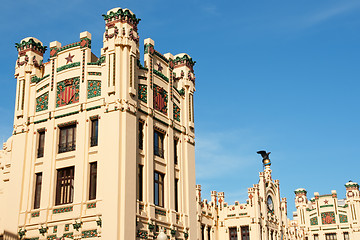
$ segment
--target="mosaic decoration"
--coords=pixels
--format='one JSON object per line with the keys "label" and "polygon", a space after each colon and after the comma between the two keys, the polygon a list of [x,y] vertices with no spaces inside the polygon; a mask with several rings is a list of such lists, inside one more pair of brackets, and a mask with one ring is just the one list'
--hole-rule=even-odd
{"label": "mosaic decoration", "polygon": [[89,99],[95,97],[102,95],[101,94],[101,81],[97,80],[88,80],[87,98]]}
{"label": "mosaic decoration", "polygon": [[54,226],[53,229],[53,233],[57,233],[57,226]]}
{"label": "mosaic decoration", "polygon": [[340,223],[347,223],[348,222],[347,215],[344,215],[340,214],[339,217]]}
{"label": "mosaic decoration", "polygon": [[335,215],[334,212],[323,212],[325,213],[321,213],[322,223],[323,224],[334,224],[336,223],[335,219]]}
{"label": "mosaic decoration", "polygon": [[167,92],[162,88],[156,85],[154,85],[154,109],[155,109],[167,115],[167,103],[168,99]]}
{"label": "mosaic decoration", "polygon": [[158,209],[155,209],[155,214],[162,215],[162,216],[166,216],[166,211]]}
{"label": "mosaic decoration", "polygon": [[65,224],[64,232],[65,231],[69,231],[69,224]]}
{"label": "mosaic decoration", "polygon": [[33,76],[31,79],[31,83],[37,83],[50,76],[50,74],[45,75],[44,77],[40,78],[36,76]]}
{"label": "mosaic decoration", "polygon": [[41,91],[49,86],[49,84],[45,84],[44,86],[36,90],[37,93]]}
{"label": "mosaic decoration", "polygon": [[65,238],[72,238],[73,239],[74,238],[73,233],[74,232],[70,232],[68,233],[64,233],[63,236]]}
{"label": "mosaic decoration", "polygon": [[82,231],[81,239],[82,238],[90,238],[97,237],[97,231],[95,228],[94,230]]}
{"label": "mosaic decoration", "polygon": [[31,213],[31,217],[34,218],[35,217],[39,217],[40,216],[40,212],[39,211]]}
{"label": "mosaic decoration", "polygon": [[88,72],[88,75],[100,76],[103,74],[100,72]]}
{"label": "mosaic decoration", "polygon": [[90,203],[88,204],[87,205],[88,210],[89,209],[96,208],[96,203]]}
{"label": "mosaic decoration", "polygon": [[102,15],[107,25],[111,22],[115,21],[118,22],[127,23],[133,27],[136,32],[137,30],[137,24],[142,20],[135,17],[137,16],[127,9],[119,9],[115,12],[111,11],[110,12],[109,14],[104,14]]}
{"label": "mosaic decoration", "polygon": [[86,64],[89,65],[96,65],[100,66],[103,62],[105,62],[106,57],[105,56],[101,56],[96,62],[90,62]]}
{"label": "mosaic decoration", "polygon": [[47,240],[56,240],[56,238],[57,240],[56,235],[49,235],[48,237],[47,235]]}
{"label": "mosaic decoration", "polygon": [[69,212],[73,211],[73,206],[69,207],[67,207],[55,209],[53,209],[53,214],[63,213],[65,212]]}
{"label": "mosaic decoration", "polygon": [[71,68],[80,66],[80,62],[74,62],[76,63],[67,64],[57,68],[56,71],[56,72],[60,72],[64,70],[69,69]]}
{"label": "mosaic decoration", "polygon": [[35,42],[35,40],[31,38],[27,41],[24,40],[20,42],[22,43],[15,43],[15,46],[18,51],[22,51],[28,49],[29,49],[33,50],[37,52],[42,56],[45,52],[47,49],[47,47],[42,45],[40,42]]}
{"label": "mosaic decoration", "polygon": [[57,94],[56,107],[66,106],[67,105],[78,102],[79,100],[79,77],[75,77],[73,78],[67,79],[58,83],[57,84]]}
{"label": "mosaic decoration", "polygon": [[47,110],[48,108],[48,100],[49,92],[47,92],[45,93],[40,96],[36,98],[36,112],[41,112],[39,111]]}
{"label": "mosaic decoration", "polygon": [[316,217],[314,217],[310,219],[310,224],[313,225],[318,225],[318,218]]}
{"label": "mosaic decoration", "polygon": [[173,111],[174,119],[180,122],[180,109],[174,102],[173,104]]}
{"label": "mosaic decoration", "polygon": [[156,75],[160,77],[167,82],[169,82],[168,76],[167,78],[165,75],[158,71],[154,69],[153,70],[153,71]]}
{"label": "mosaic decoration", "polygon": [[193,66],[195,65],[196,61],[194,61],[186,54],[181,57],[179,57],[179,56],[174,59],[174,62],[175,66],[180,66],[184,65],[191,69],[192,72],[193,70]]}
{"label": "mosaic decoration", "polygon": [[138,99],[146,103],[147,103],[147,85],[141,84],[139,84],[138,87]]}
{"label": "mosaic decoration", "polygon": [[142,230],[138,230],[137,233],[137,237],[143,239],[148,239],[148,235],[147,231]]}

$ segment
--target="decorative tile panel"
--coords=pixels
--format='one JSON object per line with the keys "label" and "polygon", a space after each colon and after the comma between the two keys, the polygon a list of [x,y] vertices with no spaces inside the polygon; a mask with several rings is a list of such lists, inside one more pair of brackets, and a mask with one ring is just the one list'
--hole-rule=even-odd
{"label": "decorative tile panel", "polygon": [[88,210],[89,209],[94,208],[96,208],[96,203],[90,203],[88,204],[87,205]]}
{"label": "decorative tile panel", "polygon": [[95,97],[96,97],[101,95],[101,81],[97,80],[88,80],[87,98],[89,99]]}
{"label": "decorative tile panel", "polygon": [[100,76],[103,74],[100,72],[88,72],[88,75]]}
{"label": "decorative tile panel", "polygon": [[310,219],[310,224],[313,225],[318,225],[318,218],[316,217],[314,217]]}
{"label": "decorative tile panel", "polygon": [[155,214],[162,215],[162,216],[166,216],[166,211],[158,209],[155,209]]}
{"label": "decorative tile panel", "polygon": [[58,72],[68,69],[80,66],[80,62],[77,62],[73,63],[67,64],[57,68],[56,71],[57,72]]}
{"label": "decorative tile panel", "polygon": [[95,228],[94,230],[82,231],[82,235],[81,238],[90,238],[97,237],[97,231]]}
{"label": "decorative tile panel", "polygon": [[141,84],[139,84],[138,87],[138,99],[146,103],[147,103],[147,85]]}
{"label": "decorative tile panel", "polygon": [[55,214],[69,212],[73,211],[73,206],[69,207],[67,207],[55,209],[53,209],[53,214]]}
{"label": "decorative tile panel", "polygon": [[65,224],[64,231],[69,231],[69,228],[70,224]]}
{"label": "decorative tile panel", "polygon": [[336,223],[335,219],[335,215],[334,212],[323,212],[325,213],[321,213],[322,223],[323,224],[334,224]]}
{"label": "decorative tile panel", "polygon": [[174,119],[180,122],[180,109],[174,102],[173,104],[173,111]]}
{"label": "decorative tile panel", "polygon": [[41,112],[39,111],[47,110],[48,108],[48,104],[49,92],[47,92],[45,93],[40,96],[36,98],[36,112]]}
{"label": "decorative tile panel", "polygon": [[73,239],[74,238],[73,233],[74,232],[70,232],[68,233],[64,233],[63,235],[64,239],[65,237],[68,238],[72,238]]}
{"label": "decorative tile panel", "polygon": [[141,239],[148,239],[148,232],[143,230],[138,230],[137,233],[137,237]]}
{"label": "decorative tile panel", "polygon": [[31,213],[31,217],[34,218],[35,217],[39,217],[40,216],[40,212],[39,211]]}
{"label": "decorative tile panel", "polygon": [[158,86],[154,84],[154,105],[154,109],[155,109],[167,115],[167,107],[168,97],[167,93],[163,88]]}
{"label": "decorative tile panel", "polygon": [[41,91],[49,86],[49,82],[48,84],[46,84],[42,87],[36,90],[37,93]]}
{"label": "decorative tile panel", "polygon": [[79,77],[75,77],[73,78],[67,79],[63,81],[57,83],[57,94],[56,107],[59,107],[68,105],[74,103],[79,102],[79,82],[80,78]]}
{"label": "decorative tile panel", "polygon": [[57,240],[56,235],[49,235],[48,237],[47,235],[47,240],[56,240],[56,238]]}
{"label": "decorative tile panel", "polygon": [[340,214],[339,217],[340,223],[347,223],[348,221],[347,215],[344,215]]}

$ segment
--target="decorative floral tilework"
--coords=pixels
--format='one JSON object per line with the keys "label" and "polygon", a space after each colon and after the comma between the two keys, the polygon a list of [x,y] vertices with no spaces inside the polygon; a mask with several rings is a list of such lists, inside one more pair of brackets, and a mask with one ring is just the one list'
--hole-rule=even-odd
{"label": "decorative floral tilework", "polygon": [[72,207],[67,207],[55,209],[53,209],[53,214],[62,213],[66,212],[70,212],[73,211],[73,207],[71,206]]}
{"label": "decorative floral tilework", "polygon": [[321,213],[322,220],[322,224],[334,224],[336,223],[335,219],[335,215],[334,212],[323,212],[325,213]]}
{"label": "decorative floral tilework", "polygon": [[97,80],[89,80],[88,82],[88,86],[87,93],[88,91],[87,97],[88,99],[102,95],[101,94],[101,81]]}
{"label": "decorative floral tilework", "polygon": [[340,214],[339,217],[340,223],[347,223],[348,222],[347,215],[344,215]]}
{"label": "decorative floral tilework", "polygon": [[142,230],[138,230],[137,233],[137,237],[143,239],[148,239],[148,235],[147,231]]}
{"label": "decorative floral tilework", "polygon": [[316,217],[314,217],[310,219],[310,224],[313,225],[318,225],[318,218]]}
{"label": "decorative floral tilework", "polygon": [[79,100],[79,82],[80,78],[79,77],[75,77],[73,78],[67,79],[63,81],[57,83],[57,94],[56,107],[66,106],[67,105],[78,102]]}
{"label": "decorative floral tilework", "polygon": [[167,91],[166,91],[161,87],[158,86],[154,84],[154,109],[155,109],[163,113],[163,114],[167,114],[167,108],[168,96]]}
{"label": "decorative floral tilework", "polygon": [[138,99],[146,103],[147,103],[147,85],[139,84],[138,87]]}
{"label": "decorative floral tilework", "polygon": [[95,228],[94,230],[82,231],[82,235],[81,238],[88,238],[97,237],[97,231]]}
{"label": "decorative floral tilework", "polygon": [[180,122],[180,109],[174,102],[173,107],[173,109],[174,119]]}
{"label": "decorative floral tilework", "polygon": [[45,93],[40,96],[36,98],[36,112],[41,112],[39,111],[47,110],[48,108],[48,104],[49,92],[47,92]]}

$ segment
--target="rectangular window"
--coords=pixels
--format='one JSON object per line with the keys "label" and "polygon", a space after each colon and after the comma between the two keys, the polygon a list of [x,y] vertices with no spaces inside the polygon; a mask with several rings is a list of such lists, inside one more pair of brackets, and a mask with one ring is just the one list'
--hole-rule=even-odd
{"label": "rectangular window", "polygon": [[76,146],[76,124],[72,125],[70,125],[65,127],[61,127],[60,130],[59,148],[58,152],[61,153],[75,150]]}
{"label": "rectangular window", "polygon": [[242,239],[240,240],[250,240],[249,231],[249,226],[241,226],[241,233]]}
{"label": "rectangular window", "polygon": [[233,240],[237,240],[237,228],[235,227],[231,227],[233,228],[229,228],[229,236],[230,238],[228,239]]}
{"label": "rectangular window", "polygon": [[56,194],[55,201],[55,205],[59,205],[71,203],[73,202],[74,190],[74,167],[67,167],[69,168],[58,169],[57,172]]}
{"label": "rectangular window", "polygon": [[142,121],[139,121],[139,128],[138,132],[139,144],[139,149],[143,150],[143,144],[144,136],[143,132],[144,124]]}
{"label": "rectangular window", "polygon": [[314,234],[314,240],[319,240],[319,235],[318,234]]}
{"label": "rectangular window", "polygon": [[143,201],[143,165],[138,165],[138,199],[139,201]]}
{"label": "rectangular window", "polygon": [[350,240],[349,235],[349,233],[348,232],[344,232],[344,240]]}
{"label": "rectangular window", "polygon": [[38,142],[37,157],[40,158],[44,156],[44,151],[45,135],[45,131],[39,131],[38,134]]}
{"label": "rectangular window", "polygon": [[177,147],[178,143],[178,140],[176,139],[174,139],[174,164],[177,165],[178,163],[178,145]]}
{"label": "rectangular window", "polygon": [[201,225],[201,240],[205,240],[205,225]]}
{"label": "rectangular window", "polygon": [[175,179],[175,190],[174,188],[175,194],[175,211],[178,212],[178,195],[179,197],[178,193],[178,189],[179,191],[178,186],[179,180],[177,179]]}
{"label": "rectangular window", "polygon": [[96,146],[98,146],[98,120],[97,118],[92,120],[91,121],[91,136],[90,143],[91,143],[90,145],[91,147]]}
{"label": "rectangular window", "polygon": [[36,173],[35,178],[35,186],[34,203],[34,209],[36,209],[40,208],[41,191],[42,181],[42,173]]}
{"label": "rectangular window", "polygon": [[159,157],[164,158],[164,134],[160,132],[155,130],[154,133],[154,154]]}
{"label": "rectangular window", "polygon": [[325,234],[325,239],[328,240],[337,240],[337,236],[336,233],[327,233],[329,234]]}
{"label": "rectangular window", "polygon": [[92,162],[94,163],[90,163],[90,171],[89,192],[89,200],[93,200],[96,199],[97,181],[97,162]]}
{"label": "rectangular window", "polygon": [[154,177],[154,202],[156,206],[164,207],[164,174],[157,172],[155,172]]}

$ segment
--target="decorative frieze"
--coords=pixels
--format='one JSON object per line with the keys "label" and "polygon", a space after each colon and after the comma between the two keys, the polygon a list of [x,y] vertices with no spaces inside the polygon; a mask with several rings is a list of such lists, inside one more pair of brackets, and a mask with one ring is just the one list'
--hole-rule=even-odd
{"label": "decorative frieze", "polygon": [[44,86],[36,90],[37,93],[41,91],[49,86],[49,84],[45,84]]}
{"label": "decorative frieze", "polygon": [[65,207],[61,208],[53,209],[53,214],[55,214],[69,212],[73,211],[73,206],[69,206],[71,207]]}
{"label": "decorative frieze", "polygon": [[39,217],[40,216],[40,212],[39,211],[31,213],[31,217],[34,218],[35,217]]}
{"label": "decorative frieze", "polygon": [[73,239],[74,238],[73,233],[74,232],[70,232],[68,233],[64,233],[63,236],[65,238],[72,238]]}
{"label": "decorative frieze", "polygon": [[167,82],[169,82],[168,76],[167,78],[165,75],[158,71],[154,69],[153,70],[153,71],[156,75],[160,77]]}
{"label": "decorative frieze", "polygon": [[138,230],[137,233],[137,237],[141,239],[148,239],[148,232],[143,230]]}
{"label": "decorative frieze", "polygon": [[102,74],[101,72],[88,72],[88,75],[99,76],[103,75]]}
{"label": "decorative frieze", "polygon": [[333,212],[323,212],[325,213],[321,213],[322,222],[323,226],[325,224],[335,224],[336,222],[335,217],[335,213]]}
{"label": "decorative frieze", "polygon": [[82,238],[90,238],[97,237],[97,230],[95,229],[93,230],[82,231],[81,239]]}
{"label": "decorative frieze", "polygon": [[143,84],[139,84],[138,87],[138,99],[146,103],[147,103],[147,85]]}
{"label": "decorative frieze", "polygon": [[73,63],[67,64],[57,68],[56,71],[56,72],[60,72],[64,70],[80,66],[80,62],[75,62]]}
{"label": "decorative frieze", "polygon": [[101,81],[99,80],[88,80],[87,93],[87,97],[88,99],[102,95],[101,94]]}
{"label": "decorative frieze", "polygon": [[42,45],[41,42],[35,42],[35,40],[31,38],[27,41],[24,40],[20,42],[22,43],[15,43],[15,46],[19,52],[24,50],[29,49],[36,51],[42,55],[44,54],[47,49],[47,47]]}
{"label": "decorative frieze", "polygon": [[37,83],[50,76],[50,74],[48,74],[46,75],[41,78],[37,77],[38,76],[33,76],[31,79],[31,83]]}
{"label": "decorative frieze", "polygon": [[86,64],[89,65],[98,65],[99,66],[103,63],[104,63],[106,58],[104,57],[106,56],[101,56],[96,62],[91,62]]}
{"label": "decorative frieze", "polygon": [[88,203],[87,206],[88,209],[96,208],[96,203]]}
{"label": "decorative frieze", "polygon": [[47,110],[48,108],[48,100],[49,92],[47,92],[45,93],[40,96],[36,98],[36,112],[41,112],[39,111]]}
{"label": "decorative frieze", "polygon": [[162,215],[162,216],[166,216],[166,211],[159,209],[155,209],[155,214]]}
{"label": "decorative frieze", "polygon": [[180,109],[174,102],[173,105],[173,114],[174,120],[176,120],[180,122]]}

